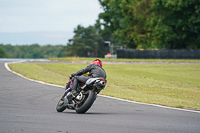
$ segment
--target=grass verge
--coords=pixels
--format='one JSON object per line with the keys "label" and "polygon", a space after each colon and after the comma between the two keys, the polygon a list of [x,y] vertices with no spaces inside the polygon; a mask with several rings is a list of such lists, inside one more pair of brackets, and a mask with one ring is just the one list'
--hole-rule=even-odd
{"label": "grass verge", "polygon": [[[112,59],[98,58],[103,61],[116,62],[163,62],[167,63],[165,62],[170,63],[200,63],[200,59],[191,59],[193,60],[189,59]],[[92,58],[76,57],[63,57],[61,58],[51,58],[48,60],[56,61],[54,60],[59,61],[71,61],[75,62],[84,61],[92,61],[97,58]]]}
{"label": "grass verge", "polygon": [[[105,89],[101,91],[101,94],[124,99],[147,103],[157,104],[179,108],[185,108],[189,109],[200,110],[200,65],[198,64],[187,65],[163,64],[111,64],[105,64],[103,66],[107,73],[107,77],[108,83]],[[15,71],[29,78],[43,81],[49,83],[65,86],[65,84],[68,80],[69,75],[87,66],[87,64],[82,64],[48,63],[20,63],[18,64],[8,64],[11,70]]]}

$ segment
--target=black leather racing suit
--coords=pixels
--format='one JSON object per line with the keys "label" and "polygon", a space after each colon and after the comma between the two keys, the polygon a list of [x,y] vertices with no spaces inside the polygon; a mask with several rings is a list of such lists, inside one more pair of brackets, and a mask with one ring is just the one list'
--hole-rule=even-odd
{"label": "black leather racing suit", "polygon": [[[80,92],[82,90],[77,90],[77,87],[78,83],[84,83],[90,78],[97,78],[99,77],[107,79],[106,78],[106,73],[104,69],[98,65],[94,64],[91,64],[89,65],[84,69],[79,70],[79,71],[73,74],[72,82],[73,84],[72,89],[72,93],[75,94]],[[86,73],[89,72],[88,76],[79,76]]]}

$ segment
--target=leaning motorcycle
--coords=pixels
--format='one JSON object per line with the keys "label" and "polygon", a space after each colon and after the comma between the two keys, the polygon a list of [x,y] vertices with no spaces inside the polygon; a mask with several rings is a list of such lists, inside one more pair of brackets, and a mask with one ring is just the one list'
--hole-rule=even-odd
{"label": "leaning motorcycle", "polygon": [[72,82],[70,78],[69,81],[66,86],[65,92],[59,101],[56,107],[57,112],[63,112],[66,108],[68,109],[75,110],[77,113],[82,114],[88,111],[96,99],[97,95],[98,94],[99,94],[101,90],[105,88],[107,80],[103,78],[91,78],[87,80],[85,84],[79,83],[78,85],[78,89],[82,91],[74,98],[75,99],[70,100],[66,97],[70,94],[71,88],[73,83]]}

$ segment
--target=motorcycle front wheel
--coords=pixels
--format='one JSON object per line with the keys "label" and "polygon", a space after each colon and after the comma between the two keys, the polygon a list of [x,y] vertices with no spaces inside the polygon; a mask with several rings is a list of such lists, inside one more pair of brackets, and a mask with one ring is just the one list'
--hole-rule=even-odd
{"label": "motorcycle front wheel", "polygon": [[94,91],[90,90],[86,91],[88,92],[83,93],[83,99],[81,99],[81,101],[76,104],[75,109],[77,113],[82,114],[86,112],[87,112],[94,102],[96,98],[96,95]]}
{"label": "motorcycle front wheel", "polygon": [[56,107],[57,112],[63,112],[66,108],[66,106],[64,106],[64,102],[63,98],[61,98],[58,103]]}

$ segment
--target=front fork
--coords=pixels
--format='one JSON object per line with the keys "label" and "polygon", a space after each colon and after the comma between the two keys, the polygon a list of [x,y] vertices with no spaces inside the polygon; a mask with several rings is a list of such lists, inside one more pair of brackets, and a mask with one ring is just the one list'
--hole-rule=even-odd
{"label": "front fork", "polygon": [[71,89],[72,88],[67,88],[69,89],[66,89],[62,97],[65,97],[67,94]]}

